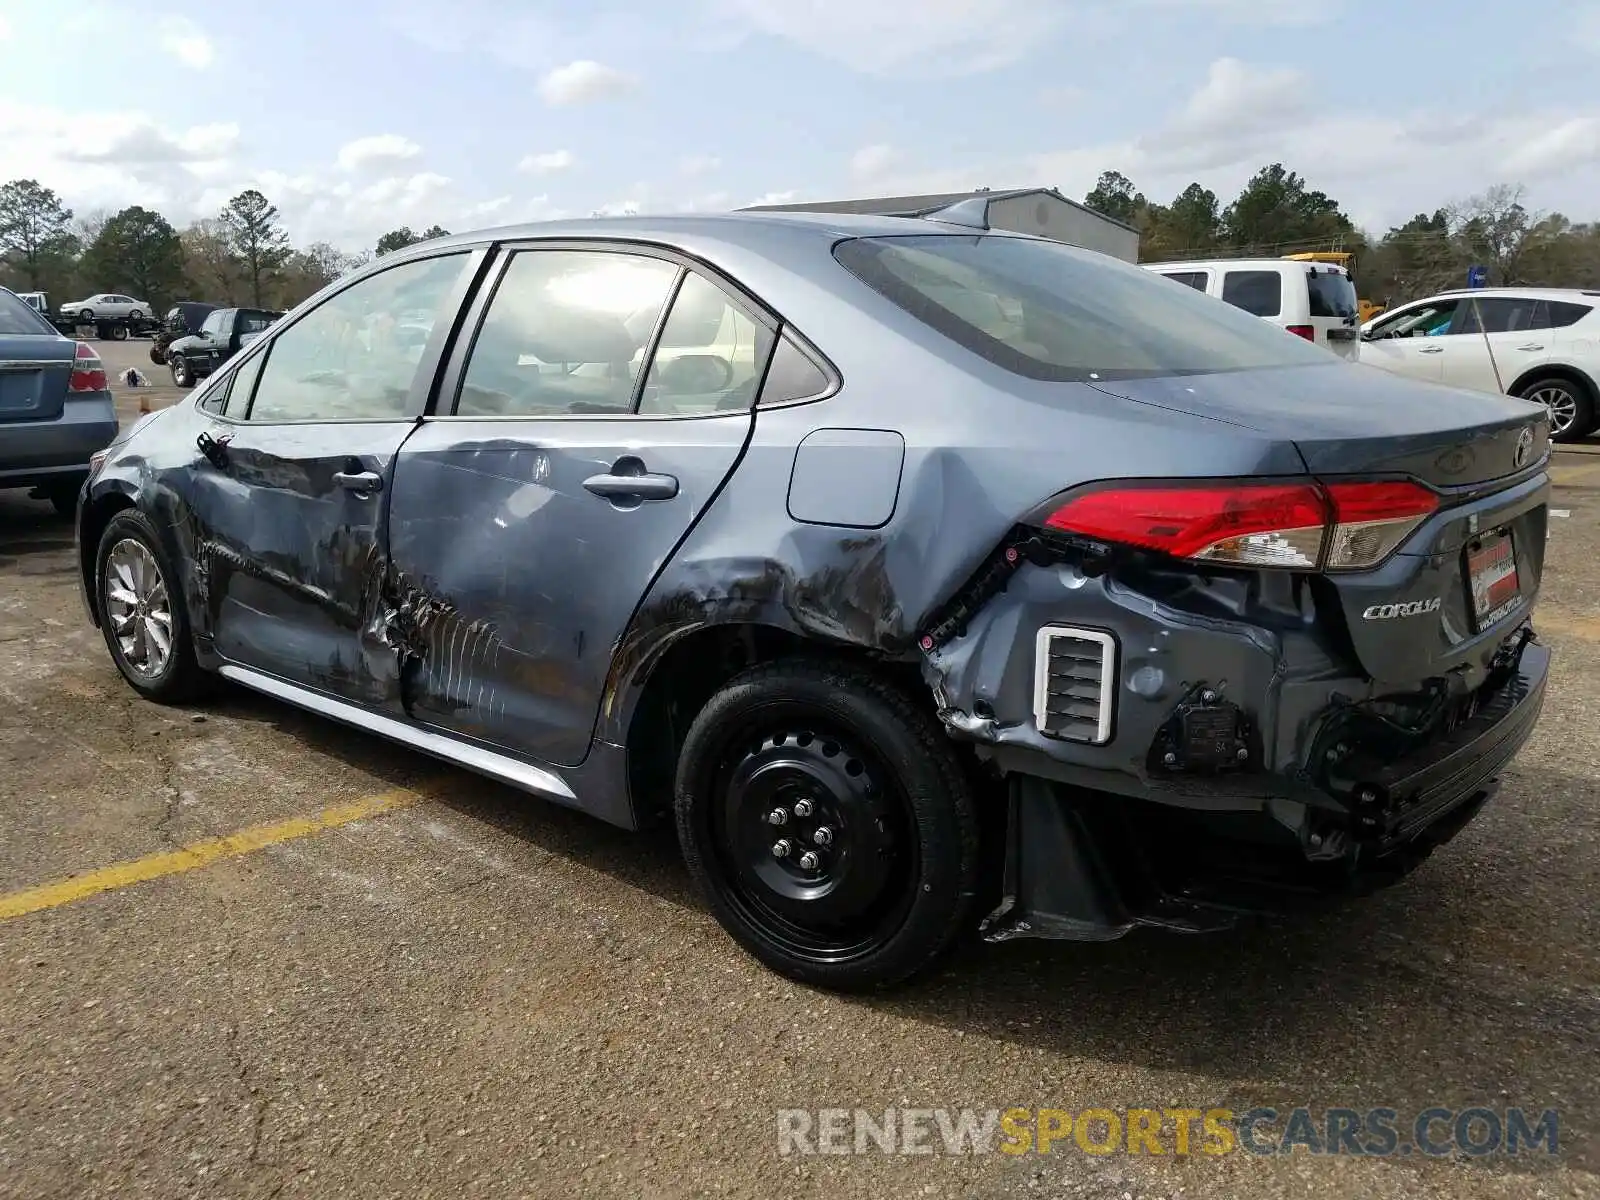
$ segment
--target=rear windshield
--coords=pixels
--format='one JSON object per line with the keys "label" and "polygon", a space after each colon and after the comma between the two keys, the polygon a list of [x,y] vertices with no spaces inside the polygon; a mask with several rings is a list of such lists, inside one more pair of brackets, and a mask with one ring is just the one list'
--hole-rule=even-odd
{"label": "rear windshield", "polygon": [[0,289],[0,335],[33,335],[56,332],[34,309],[12,293]]}
{"label": "rear windshield", "polygon": [[850,272],[921,321],[966,348],[1019,375],[1038,380],[1076,382],[1198,374],[1342,362],[1326,350],[1229,305],[1120,260],[1046,240],[995,235],[940,235],[857,238],[837,244],[834,257]]}
{"label": "rear windshield", "polygon": [[1349,318],[1358,316],[1358,304],[1356,290],[1348,275],[1341,271],[1319,271],[1308,274],[1309,300],[1309,316],[1321,318]]}

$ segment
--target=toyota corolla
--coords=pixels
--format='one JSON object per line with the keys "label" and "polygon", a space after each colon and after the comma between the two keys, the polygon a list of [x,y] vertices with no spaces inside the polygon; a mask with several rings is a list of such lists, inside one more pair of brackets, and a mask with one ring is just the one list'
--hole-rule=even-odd
{"label": "toyota corolla", "polygon": [[727,932],[776,971],[828,987],[884,987],[918,974],[965,935],[1107,939],[1139,927],[1223,929],[1241,912],[1393,882],[1472,820],[1531,731],[1543,704],[1549,658],[1530,625],[1545,552],[1550,437],[1543,408],[1517,399],[1409,381],[1346,362],[1232,307],[1096,253],[994,231],[957,209],[920,219],[762,214],[621,219],[506,228],[424,243],[341,279],[282,319],[189,398],[144,419],[97,459],[78,512],[82,581],[90,613],[123,677],[153,702],[190,702],[221,678],[629,828],[674,820],[689,868]]}

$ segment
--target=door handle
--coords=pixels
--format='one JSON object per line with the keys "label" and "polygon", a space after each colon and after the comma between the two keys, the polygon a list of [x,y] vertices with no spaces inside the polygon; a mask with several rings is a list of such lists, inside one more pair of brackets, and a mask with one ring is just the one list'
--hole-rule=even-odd
{"label": "door handle", "polygon": [[672,499],[678,494],[679,482],[674,476],[649,472],[643,460],[637,455],[623,455],[613,463],[609,472],[594,475],[584,480],[583,487],[594,494],[609,499],[614,503],[632,501],[636,504],[648,500],[658,501]]}
{"label": "door handle", "polygon": [[1443,352],[1444,347],[1440,346],[1425,346],[1420,348],[1418,352],[1424,354],[1438,354]]}
{"label": "door handle", "polygon": [[1544,346],[1540,344],[1525,344],[1516,348],[1517,350],[1525,352],[1535,352],[1544,350]]}
{"label": "door handle", "polygon": [[593,475],[584,481],[583,486],[592,493],[609,499],[662,500],[672,499],[677,495],[679,487],[678,480],[670,475],[648,473],[634,474],[606,474]]}
{"label": "door handle", "polygon": [[379,474],[369,471],[340,471],[333,474],[333,481],[337,486],[359,494],[366,494],[381,491],[383,483],[382,478]]}

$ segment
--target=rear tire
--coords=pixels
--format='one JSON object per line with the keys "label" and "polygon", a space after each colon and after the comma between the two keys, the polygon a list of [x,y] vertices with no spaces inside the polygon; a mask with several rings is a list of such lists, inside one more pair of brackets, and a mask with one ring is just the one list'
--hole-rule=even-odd
{"label": "rear tire", "polygon": [[680,842],[689,870],[718,921],[741,946],[773,970],[798,981],[843,991],[881,990],[903,983],[933,966],[971,925],[980,877],[980,818],[969,774],[927,709],[865,669],[843,663],[788,660],[757,666],[737,676],[713,696],[691,724],[679,760],[674,803]]}
{"label": "rear tire", "polygon": [[1595,430],[1597,418],[1595,399],[1591,389],[1564,376],[1542,376],[1531,381],[1517,392],[1521,398],[1544,404],[1551,419],[1551,441],[1558,443],[1570,443],[1584,439]]}
{"label": "rear tire", "polygon": [[100,538],[95,561],[94,594],[101,630],[116,667],[130,686],[146,698],[162,704],[177,704],[195,699],[207,690],[212,679],[197,663],[179,578],[150,520],[137,509],[125,509],[113,515]]}

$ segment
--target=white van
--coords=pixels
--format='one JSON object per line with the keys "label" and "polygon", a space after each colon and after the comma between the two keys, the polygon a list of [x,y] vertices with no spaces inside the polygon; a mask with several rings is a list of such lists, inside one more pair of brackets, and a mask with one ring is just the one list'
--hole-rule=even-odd
{"label": "white van", "polygon": [[1351,362],[1359,360],[1358,297],[1347,270],[1337,265],[1296,260],[1265,258],[1140,264],[1148,270],[1232,304],[1318,344]]}

